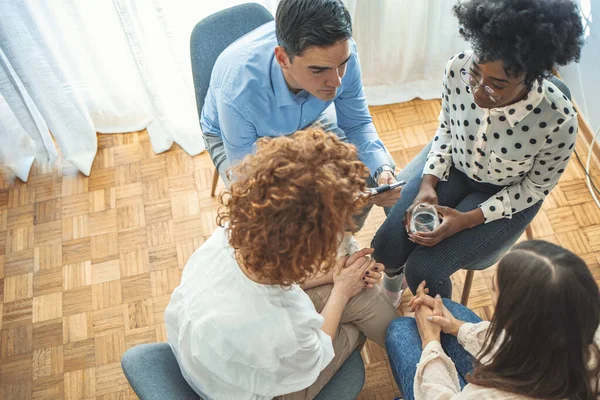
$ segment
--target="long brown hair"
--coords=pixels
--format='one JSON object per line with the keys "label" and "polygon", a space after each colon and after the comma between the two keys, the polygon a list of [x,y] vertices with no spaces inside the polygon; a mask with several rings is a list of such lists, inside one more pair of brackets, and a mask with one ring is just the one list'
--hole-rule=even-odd
{"label": "long brown hair", "polygon": [[341,141],[337,136],[316,129],[295,132],[290,136],[259,140],[256,154],[248,156],[232,170],[235,180],[221,198],[221,203],[227,207],[218,214],[218,224],[229,222],[229,238],[231,246],[236,250],[244,265],[262,278],[267,278],[274,284],[288,285],[301,282],[319,272],[326,272],[335,265],[339,237],[345,229],[353,227],[352,217],[366,205],[366,197],[358,197],[365,189],[365,180],[368,173],[364,164],[358,160],[356,147]]}
{"label": "long brown hair", "polygon": [[[600,323],[600,296],[598,286],[584,261],[573,253],[559,246],[543,241],[534,240],[519,243],[500,261],[497,274],[497,289],[499,293],[496,309],[481,352],[476,359],[491,359],[488,363],[477,362],[473,372],[467,378],[470,383],[534,397],[549,399],[595,399],[598,394],[597,382],[600,377],[600,351],[593,341],[595,333]],[[595,359],[595,366],[591,371],[587,363]]]}

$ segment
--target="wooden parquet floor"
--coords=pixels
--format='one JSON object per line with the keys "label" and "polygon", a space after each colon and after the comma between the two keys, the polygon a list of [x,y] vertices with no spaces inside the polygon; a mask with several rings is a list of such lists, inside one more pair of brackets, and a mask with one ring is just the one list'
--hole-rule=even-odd
{"label": "wooden parquet floor", "polygon": [[[79,174],[66,162],[58,162],[51,168],[34,167],[27,184],[5,178],[0,183],[0,397],[6,400],[55,399],[136,399],[120,368],[120,357],[126,349],[138,344],[166,340],[163,313],[189,256],[213,232],[218,201],[209,195],[213,168],[207,153],[192,158],[175,145],[167,154],[153,154],[147,134],[143,132],[98,136],[99,150],[89,178]],[[585,186],[583,170],[572,161],[558,187],[551,193],[533,224],[534,236],[564,245],[584,258],[596,277],[600,279],[600,213]],[[401,168],[432,138],[437,126],[439,101],[416,101],[371,109],[380,135]],[[370,342],[363,352],[368,379],[360,399],[391,399],[399,393],[391,374],[385,352]],[[489,291],[494,268],[476,274],[469,305],[483,318],[490,318],[493,312]],[[360,243],[367,245],[384,218],[382,210],[376,209],[359,235]],[[461,296],[464,273],[460,272],[453,276],[455,299]],[[586,157],[586,145],[578,143],[577,150]],[[597,164],[591,174],[600,175]]]}

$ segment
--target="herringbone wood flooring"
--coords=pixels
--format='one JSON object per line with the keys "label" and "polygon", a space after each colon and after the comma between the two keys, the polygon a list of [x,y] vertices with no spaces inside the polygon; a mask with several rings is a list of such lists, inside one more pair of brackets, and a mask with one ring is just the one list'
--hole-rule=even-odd
{"label": "herringbone wood flooring", "polygon": [[[58,162],[51,168],[34,167],[28,183],[3,179],[0,184],[0,398],[8,400],[51,399],[136,399],[122,372],[119,359],[126,349],[138,344],[166,340],[163,313],[188,257],[211,233],[215,225],[217,201],[209,195],[213,168],[207,153],[192,158],[175,145],[167,154],[153,154],[146,131],[113,135],[98,135],[99,151],[89,178],[77,173],[69,163]],[[583,171],[573,160],[557,188],[551,193],[533,224],[534,236],[564,245],[582,256],[600,280],[600,213],[585,186]],[[434,136],[440,106],[438,101],[416,101],[371,109],[380,135],[401,168]],[[399,393],[391,375],[385,353],[370,342],[363,353],[368,378],[361,399],[390,399]],[[491,269],[476,274],[469,305],[484,319],[493,314],[490,296]],[[384,217],[382,209],[375,209],[358,237],[362,244],[367,245]],[[453,277],[455,298],[460,298],[464,273],[460,272]],[[576,148],[585,156],[587,147],[580,142]],[[600,176],[597,164],[591,173]]]}

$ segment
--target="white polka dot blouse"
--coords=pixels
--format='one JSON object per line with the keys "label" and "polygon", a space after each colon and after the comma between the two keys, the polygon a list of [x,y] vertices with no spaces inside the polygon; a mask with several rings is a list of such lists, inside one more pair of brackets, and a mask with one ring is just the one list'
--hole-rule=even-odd
{"label": "white polka dot blouse", "polygon": [[542,200],[556,185],[565,169],[574,149],[577,135],[577,115],[571,102],[556,86],[545,79],[540,86],[536,80],[526,98],[518,102],[502,108],[482,109],[475,104],[471,90],[461,77],[461,69],[469,69],[471,53],[463,52],[451,58],[446,67],[439,125],[423,173],[435,175],[442,180],[447,180],[452,165],[477,182],[503,186],[499,192],[480,205],[487,223],[502,218],[508,218]]}

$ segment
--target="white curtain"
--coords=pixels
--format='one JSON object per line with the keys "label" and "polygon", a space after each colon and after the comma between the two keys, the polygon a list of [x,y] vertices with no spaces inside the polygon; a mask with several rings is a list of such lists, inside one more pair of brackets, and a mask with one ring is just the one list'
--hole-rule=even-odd
{"label": "white curtain", "polygon": [[[25,182],[35,159],[42,163],[54,162],[58,154],[53,137],[60,147],[62,156],[84,174],[89,174],[97,149],[96,132],[109,133],[138,131],[146,127],[155,153],[165,152],[175,142],[192,156],[204,151],[195,103],[189,55],[189,38],[194,25],[201,19],[221,9],[243,3],[248,0],[52,0],[0,0],[0,161]],[[446,59],[465,46],[457,36],[456,22],[450,11],[452,0],[345,0],[354,20],[355,37],[359,48],[367,97],[370,104],[383,104],[409,100],[415,97],[430,98],[439,96],[441,76]],[[254,0],[275,13],[278,0]]]}
{"label": "white curtain", "polygon": [[349,9],[353,14],[354,34],[361,61],[365,91],[369,104],[378,105],[408,101],[414,98],[431,99],[440,97],[443,71],[447,60],[453,55],[465,49],[467,45],[458,34],[458,23],[452,12],[452,6],[457,2],[450,0],[345,0]]}
{"label": "white curtain", "polygon": [[[370,105],[390,104],[407,101],[419,97],[423,99],[439,98],[444,67],[450,57],[468,47],[467,43],[458,35],[458,23],[451,9],[457,0],[343,0],[353,19],[353,30],[360,57],[366,96]],[[191,13],[189,7],[180,7],[179,10],[186,10],[187,14],[179,16],[182,22],[181,26],[194,26],[190,23],[203,11],[207,15],[223,8],[238,4],[239,0],[222,0],[218,2],[195,2],[195,9]],[[267,7],[274,15],[279,0],[253,0]]]}
{"label": "white curtain", "polygon": [[[84,174],[89,174],[97,149],[96,132],[109,133],[138,131],[146,127],[155,153],[165,152],[175,142],[192,156],[204,150],[195,102],[189,57],[189,37],[194,25],[202,18],[220,9],[242,3],[244,0],[177,0],[107,0],[99,1],[77,0],[13,0],[0,2],[0,161],[23,181],[27,180],[32,163],[36,158],[41,164],[54,162],[58,154],[52,135],[60,147],[63,157]],[[261,0],[262,4],[272,9],[274,0]]]}

